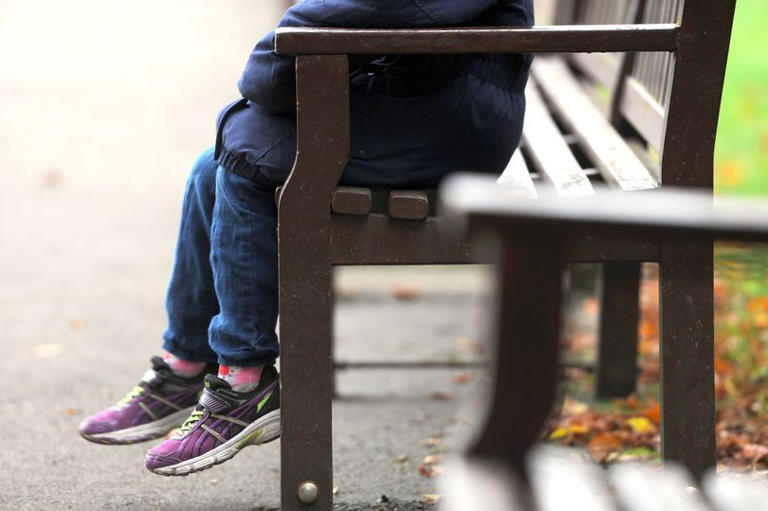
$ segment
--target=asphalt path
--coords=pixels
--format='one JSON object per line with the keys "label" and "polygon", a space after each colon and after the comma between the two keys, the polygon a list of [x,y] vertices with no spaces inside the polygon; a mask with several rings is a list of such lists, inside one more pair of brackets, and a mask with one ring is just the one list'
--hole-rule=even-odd
{"label": "asphalt path", "polygon": [[[75,432],[82,417],[115,402],[138,381],[151,355],[158,353],[164,321],[163,304],[186,174],[197,153],[212,143],[215,117],[221,107],[237,96],[235,85],[250,48],[277,19],[279,6],[266,1],[142,0],[121,3],[80,0],[66,2],[7,0],[0,2],[0,202],[0,364],[4,387],[0,412],[0,509],[267,509],[279,506],[279,443],[248,449],[223,466],[184,478],[161,478],[142,468],[147,445],[111,447],[86,443]],[[435,480],[418,472],[425,455],[455,448],[452,433],[466,431],[483,378],[478,377],[465,384],[455,383],[456,370],[408,371],[352,371],[339,376],[343,398],[334,405],[335,475],[340,509],[423,509],[426,496],[438,492]],[[337,315],[339,357],[349,360],[462,360],[477,357],[475,340],[482,336],[486,288],[482,269],[340,270]]]}

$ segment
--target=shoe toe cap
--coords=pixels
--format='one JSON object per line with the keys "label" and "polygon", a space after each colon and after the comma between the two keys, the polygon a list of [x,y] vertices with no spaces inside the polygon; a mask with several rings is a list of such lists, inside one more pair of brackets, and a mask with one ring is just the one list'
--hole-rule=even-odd
{"label": "shoe toe cap", "polygon": [[115,431],[114,424],[109,421],[100,420],[96,418],[90,417],[81,422],[78,429],[80,435],[87,436],[108,433]]}
{"label": "shoe toe cap", "polygon": [[183,446],[180,439],[173,438],[163,442],[152,449],[148,452],[145,458],[145,466],[150,470],[166,467],[178,463],[183,460],[179,454]]}

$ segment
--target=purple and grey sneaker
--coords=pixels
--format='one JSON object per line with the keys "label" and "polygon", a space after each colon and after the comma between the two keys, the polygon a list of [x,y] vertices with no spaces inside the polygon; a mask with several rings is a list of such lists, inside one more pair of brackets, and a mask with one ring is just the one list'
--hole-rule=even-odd
{"label": "purple and grey sneaker", "polygon": [[206,372],[215,372],[218,366],[212,363],[198,376],[186,378],[175,375],[161,357],[156,356],[151,359],[152,368],[147,371],[142,381],[117,404],[109,408],[84,419],[79,428],[80,435],[87,440],[97,443],[114,445],[137,443],[162,437],[175,428],[179,427],[194,407],[203,388],[203,380]]}
{"label": "purple and grey sneaker", "polygon": [[270,366],[263,369],[259,386],[251,392],[235,392],[226,381],[212,375],[205,376],[205,388],[198,405],[176,435],[147,452],[145,464],[150,471],[160,475],[177,476],[204,470],[231,458],[248,445],[260,445],[276,439],[280,436],[279,384],[278,374],[274,367]]}

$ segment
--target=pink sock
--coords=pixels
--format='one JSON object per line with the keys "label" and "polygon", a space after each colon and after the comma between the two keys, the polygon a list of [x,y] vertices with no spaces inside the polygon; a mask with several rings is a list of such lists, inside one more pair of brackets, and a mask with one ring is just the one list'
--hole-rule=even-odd
{"label": "pink sock", "polygon": [[206,363],[192,362],[185,360],[179,358],[170,353],[166,352],[163,356],[163,360],[168,364],[172,372],[178,376],[185,377],[192,377],[201,373],[204,370]]}
{"label": "pink sock", "polygon": [[254,367],[227,366],[221,365],[219,367],[218,377],[229,383],[233,390],[240,392],[247,392],[253,390],[258,387],[263,367],[258,366]]}

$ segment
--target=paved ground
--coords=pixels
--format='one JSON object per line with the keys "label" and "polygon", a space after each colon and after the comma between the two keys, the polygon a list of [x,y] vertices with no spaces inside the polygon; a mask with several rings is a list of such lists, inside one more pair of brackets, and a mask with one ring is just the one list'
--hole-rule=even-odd
{"label": "paved ground", "polygon": [[[270,2],[185,0],[110,2],[87,0],[56,2],[6,0],[0,3],[0,202],[0,359],[4,388],[0,414],[0,509],[19,509],[258,509],[278,506],[278,443],[248,450],[227,464],[188,478],[168,479],[150,474],[141,466],[146,446],[110,447],[88,444],[75,434],[83,415],[116,401],[138,381],[149,356],[157,352],[164,319],[162,307],[185,175],[197,152],[211,143],[216,111],[236,95],[234,84],[251,46],[278,14]],[[419,475],[418,466],[430,449],[425,439],[449,436],[473,415],[474,386],[454,383],[455,371],[359,371],[342,375],[339,386],[347,398],[335,403],[335,451],[337,499],[347,509],[420,509],[425,495],[437,492],[433,480]],[[339,275],[338,356],[347,359],[460,359],[473,356],[471,341],[481,336],[484,285],[482,270],[425,269],[404,271],[350,270]],[[409,302],[392,299],[395,284],[419,289],[419,297]],[[382,494],[401,503],[377,506]],[[395,461],[401,454],[410,457],[404,464]]]}

